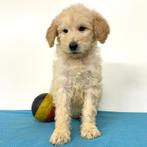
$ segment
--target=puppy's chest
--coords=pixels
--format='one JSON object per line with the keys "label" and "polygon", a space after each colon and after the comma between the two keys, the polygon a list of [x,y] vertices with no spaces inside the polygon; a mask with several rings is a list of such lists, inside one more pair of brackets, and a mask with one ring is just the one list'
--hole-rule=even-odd
{"label": "puppy's chest", "polygon": [[69,68],[68,70],[66,70],[64,74],[65,74],[66,78],[66,86],[69,86],[67,87],[74,89],[72,90],[80,91],[78,90],[89,88],[91,86],[96,84],[97,78],[96,70],[92,70],[91,68],[85,67],[73,67]]}

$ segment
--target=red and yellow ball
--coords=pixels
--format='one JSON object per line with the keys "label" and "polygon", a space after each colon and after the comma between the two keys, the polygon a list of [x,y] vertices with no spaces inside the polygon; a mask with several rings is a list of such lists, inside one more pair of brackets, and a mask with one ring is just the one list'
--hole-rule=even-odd
{"label": "red and yellow ball", "polygon": [[42,93],[44,94],[41,94],[35,98],[32,104],[31,111],[32,109],[32,113],[36,120],[37,119],[39,121],[43,122],[47,122],[54,121],[55,113],[55,108],[53,103],[53,99],[52,95],[47,93]]}

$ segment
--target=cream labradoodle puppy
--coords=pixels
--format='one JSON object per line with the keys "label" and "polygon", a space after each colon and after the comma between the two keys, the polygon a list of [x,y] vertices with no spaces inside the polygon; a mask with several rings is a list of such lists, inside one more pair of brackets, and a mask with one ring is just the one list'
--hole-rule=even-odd
{"label": "cream labradoodle puppy", "polygon": [[50,93],[51,92],[54,98],[54,102],[56,109],[55,125],[55,129],[50,139],[50,142],[57,145],[66,143],[70,141],[71,131],[70,121],[71,123],[71,117],[81,117],[81,137],[91,139],[100,136],[100,132],[96,126],[96,118],[98,102],[102,94],[101,79],[102,81],[101,70],[101,62],[99,50],[97,47],[97,41],[104,43],[109,33],[109,27],[105,19],[98,13],[94,11],[87,8],[80,4],[76,4],[69,7],[63,10],[53,21],[47,32],[46,37],[50,47],[52,47],[56,38],[57,38],[57,58],[54,62],[54,68],[53,79]]}

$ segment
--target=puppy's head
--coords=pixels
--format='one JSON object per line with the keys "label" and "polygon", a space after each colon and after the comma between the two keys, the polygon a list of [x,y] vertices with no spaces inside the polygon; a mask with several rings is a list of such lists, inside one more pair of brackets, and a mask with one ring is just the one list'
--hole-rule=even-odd
{"label": "puppy's head", "polygon": [[69,56],[76,57],[81,57],[88,53],[88,52],[95,47],[92,46],[96,45],[96,42],[99,41],[100,43],[104,43],[107,38],[107,36],[109,33],[109,27],[105,19],[98,13],[94,11],[90,10],[82,5],[78,4],[79,5],[74,5],[70,7],[63,10],[53,21],[47,32],[46,37],[50,47],[54,46],[54,41],[57,36],[58,45],[60,50],[64,53]]}

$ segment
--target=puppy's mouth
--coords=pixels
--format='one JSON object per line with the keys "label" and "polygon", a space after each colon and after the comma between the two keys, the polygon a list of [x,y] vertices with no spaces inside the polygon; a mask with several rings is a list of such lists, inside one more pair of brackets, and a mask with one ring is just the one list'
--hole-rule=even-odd
{"label": "puppy's mouth", "polygon": [[84,54],[82,52],[78,51],[73,51],[75,52],[71,52],[70,51],[69,56],[76,59],[83,58],[84,56]]}
{"label": "puppy's mouth", "polygon": [[82,55],[82,51],[81,53],[78,49],[77,51],[71,51],[69,54],[74,57],[81,57]]}
{"label": "puppy's mouth", "polygon": [[74,51],[70,52],[70,54],[77,55],[77,54],[81,54],[81,52],[77,51]]}

